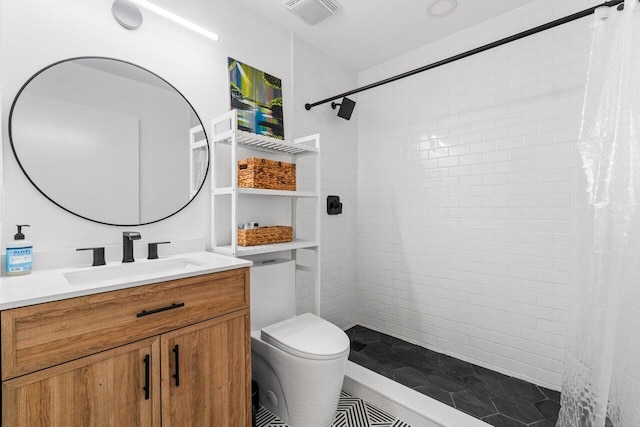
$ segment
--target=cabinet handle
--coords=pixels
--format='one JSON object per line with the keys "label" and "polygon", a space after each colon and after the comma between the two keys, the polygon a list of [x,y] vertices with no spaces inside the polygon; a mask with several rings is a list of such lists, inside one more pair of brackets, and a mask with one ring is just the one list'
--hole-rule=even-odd
{"label": "cabinet handle", "polygon": [[150,396],[150,355],[146,355],[143,360],[143,362],[145,366],[145,384],[143,388],[145,396],[145,400],[149,400]]}
{"label": "cabinet handle", "polygon": [[177,388],[179,385],[179,345],[176,344],[173,349],[175,360],[175,373],[173,376],[174,380],[175,378],[175,384]]}
{"label": "cabinet handle", "polygon": [[148,310],[144,310],[139,313],[136,314],[136,317],[142,317],[153,314],[161,312],[178,308],[185,306],[185,303],[174,303],[172,305],[152,310],[146,311]]}

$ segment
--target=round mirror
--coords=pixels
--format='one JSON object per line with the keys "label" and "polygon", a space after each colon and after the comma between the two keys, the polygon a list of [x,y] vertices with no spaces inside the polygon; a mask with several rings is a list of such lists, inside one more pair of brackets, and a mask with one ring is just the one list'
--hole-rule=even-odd
{"label": "round mirror", "polygon": [[85,57],[71,59],[52,64],[31,77],[18,93],[11,108],[9,119],[9,135],[13,151],[21,168],[31,183],[53,203],[73,214],[98,223],[127,226],[148,224],[162,220],[182,210],[198,193],[204,183],[209,166],[209,146],[204,128],[194,109],[181,93],[166,81],[148,70],[124,61],[98,57]]}

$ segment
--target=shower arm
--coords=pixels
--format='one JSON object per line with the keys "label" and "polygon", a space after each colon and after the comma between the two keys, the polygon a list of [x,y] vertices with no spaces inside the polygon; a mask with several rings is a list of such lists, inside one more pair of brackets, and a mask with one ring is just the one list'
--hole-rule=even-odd
{"label": "shower arm", "polygon": [[323,104],[351,95],[371,89],[409,77],[419,73],[439,67],[471,56],[524,38],[556,27],[573,21],[593,14],[595,10],[601,7],[610,7],[622,5],[625,0],[611,0],[581,11],[516,34],[502,39],[447,58],[379,81],[312,103],[305,104],[305,109],[309,110],[314,107]]}

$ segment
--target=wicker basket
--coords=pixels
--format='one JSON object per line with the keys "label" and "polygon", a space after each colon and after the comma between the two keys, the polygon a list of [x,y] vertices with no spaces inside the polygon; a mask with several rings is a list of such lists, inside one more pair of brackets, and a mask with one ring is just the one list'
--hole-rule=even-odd
{"label": "wicker basket", "polygon": [[255,158],[249,158],[245,160],[238,161],[238,187],[295,191],[296,189],[296,165],[291,163],[282,162],[265,159]]}
{"label": "wicker basket", "polygon": [[293,228],[290,226],[272,226],[268,227],[260,227],[252,229],[241,229],[237,230],[237,238],[239,246],[249,246],[264,245],[268,244],[289,242],[293,240]]}

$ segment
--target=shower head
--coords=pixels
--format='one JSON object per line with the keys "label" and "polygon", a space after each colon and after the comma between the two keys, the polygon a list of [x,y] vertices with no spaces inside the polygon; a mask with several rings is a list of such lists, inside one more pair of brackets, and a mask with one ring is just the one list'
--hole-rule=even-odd
{"label": "shower head", "polygon": [[340,107],[337,115],[342,118],[346,120],[350,120],[352,114],[356,104],[356,102],[346,97],[344,97],[341,103],[331,102],[332,109],[336,109],[336,107]]}

